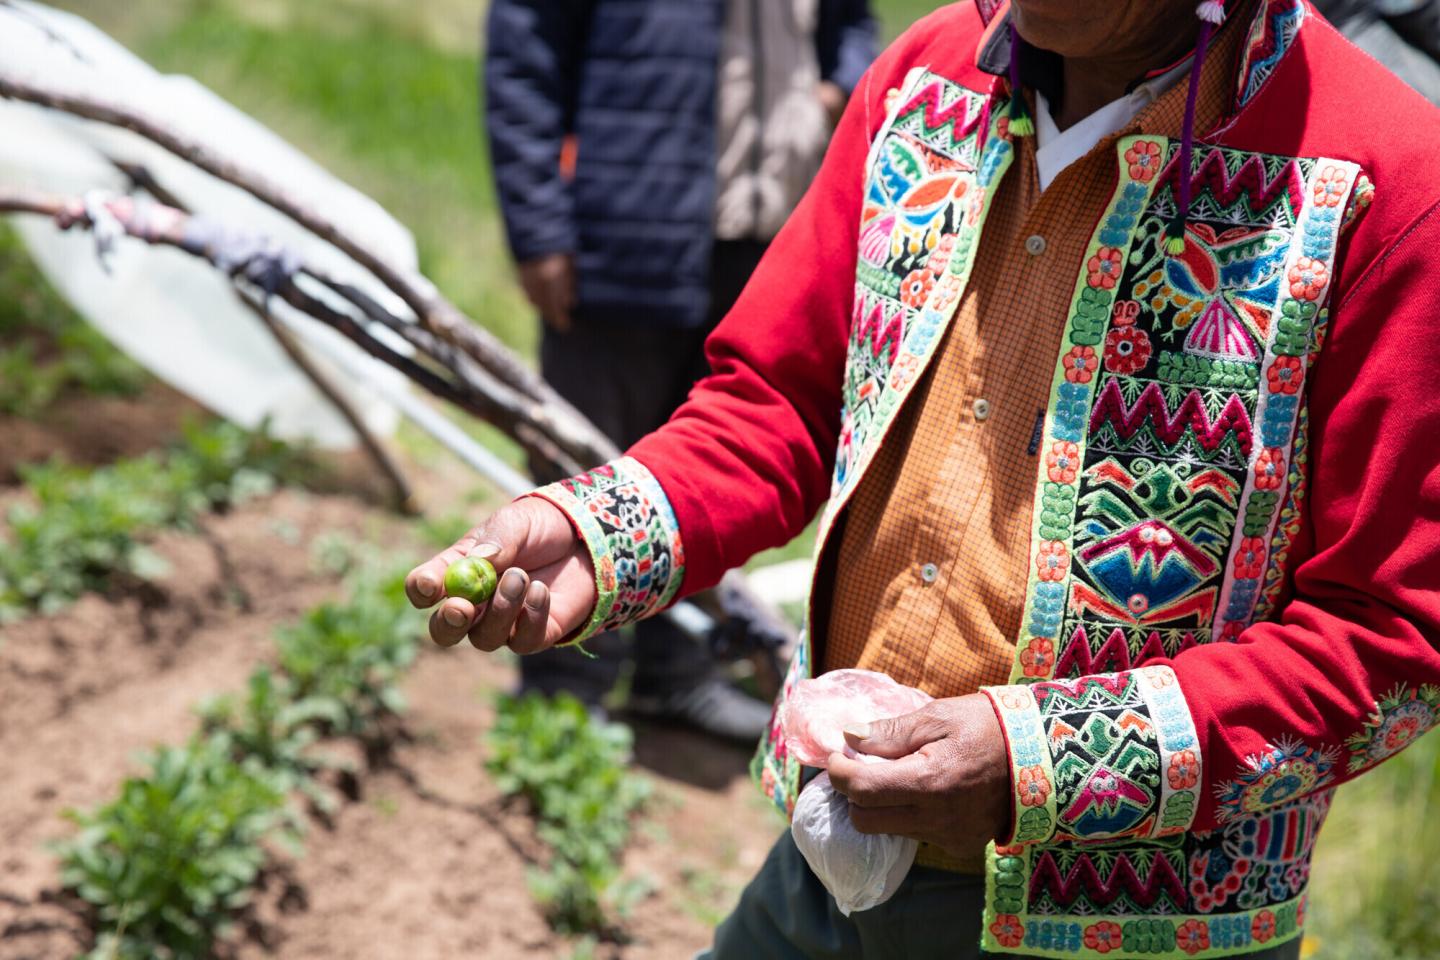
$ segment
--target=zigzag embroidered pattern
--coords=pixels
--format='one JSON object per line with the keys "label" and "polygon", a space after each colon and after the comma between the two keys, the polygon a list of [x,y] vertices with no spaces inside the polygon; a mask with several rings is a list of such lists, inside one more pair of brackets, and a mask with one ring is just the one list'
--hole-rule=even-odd
{"label": "zigzag embroidered pattern", "polygon": [[1249,412],[1240,394],[1231,394],[1213,422],[1205,408],[1204,396],[1198,389],[1190,390],[1173,414],[1166,402],[1161,384],[1152,382],[1146,386],[1135,403],[1127,408],[1119,379],[1110,379],[1101,391],[1090,418],[1090,430],[1098,448],[1105,448],[1103,431],[1112,431],[1121,449],[1128,447],[1130,441],[1142,433],[1160,443],[1160,452],[1173,453],[1187,440],[1193,440],[1205,454],[1214,454],[1227,442],[1232,443],[1242,459],[1248,459],[1252,449],[1253,427]]}
{"label": "zigzag embroidered pattern", "polygon": [[948,134],[946,146],[953,147],[967,145],[987,123],[988,109],[988,98],[973,98],[960,88],[936,76],[916,92],[910,101],[898,112],[895,129],[917,131],[926,141],[937,141],[942,134]]}
{"label": "zigzag embroidered pattern", "polygon": [[[1244,154],[1232,172],[1227,151],[1213,150],[1205,154],[1192,176],[1192,196],[1202,198],[1203,207],[1194,208],[1201,214],[1220,220],[1222,212],[1242,216],[1247,223],[1268,222],[1278,214],[1281,218],[1277,226],[1293,227],[1295,216],[1303,206],[1305,178],[1298,161],[1288,158],[1268,158],[1255,154]],[[1159,187],[1170,196],[1179,187],[1178,155],[1161,171]],[[1165,200],[1173,202],[1168,195]]]}
{"label": "zigzag embroidered pattern", "polygon": [[[1041,850],[1032,863],[1029,889],[1031,911],[1039,915],[1072,910],[1077,903],[1088,903],[1104,914],[1121,915],[1132,913],[1183,913],[1186,903],[1184,854],[1175,846],[1154,850],[1131,847],[1123,851],[1087,853],[1065,844]],[[1143,869],[1137,869],[1136,860],[1143,864]],[[1108,863],[1108,873],[1102,874]]]}

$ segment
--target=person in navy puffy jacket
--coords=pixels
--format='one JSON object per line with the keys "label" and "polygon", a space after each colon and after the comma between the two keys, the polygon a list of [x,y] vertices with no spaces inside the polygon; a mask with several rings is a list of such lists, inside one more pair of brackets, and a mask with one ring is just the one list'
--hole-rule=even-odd
{"label": "person in navy puffy jacket", "polygon": [[[545,377],[622,448],[662,425],[706,370],[703,340],[730,308],[765,250],[818,170],[829,136],[852,90],[876,54],[877,30],[865,0],[495,0],[489,11],[484,79],[485,117],[501,210],[523,288],[543,321],[541,365]],[[630,708],[642,714],[685,721],[723,737],[751,742],[764,730],[769,709],[722,682],[706,649],[683,639],[663,620],[639,625]],[[548,693],[567,689],[594,706],[615,682],[625,650],[618,637],[592,641],[597,661],[560,651],[524,660],[521,687]]]}

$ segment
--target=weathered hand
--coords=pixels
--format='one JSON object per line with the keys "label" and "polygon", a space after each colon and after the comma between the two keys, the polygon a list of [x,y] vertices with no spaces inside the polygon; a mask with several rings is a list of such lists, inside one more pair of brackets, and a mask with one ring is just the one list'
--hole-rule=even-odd
{"label": "weathered hand", "polygon": [[989,701],[982,693],[934,701],[909,715],[846,728],[846,740],[856,752],[893,759],[887,764],[863,763],[835,752],[828,760],[832,785],[849,799],[851,820],[861,833],[883,833],[910,837],[934,845],[954,856],[975,856],[1007,829],[1010,818],[1010,779],[1008,758],[1001,728]]}
{"label": "weathered hand", "polygon": [[[475,648],[489,652],[507,645],[518,654],[530,654],[549,648],[578,629],[590,615],[598,598],[591,558],[564,513],[550,502],[537,497],[526,497],[509,504],[447,549],[411,571],[406,578],[407,597],[420,610],[442,603],[429,620],[431,638],[440,646],[452,647],[468,635]],[[469,555],[488,558],[501,573],[494,598],[480,610],[462,598],[445,598],[443,583],[445,571],[452,562]]]}
{"label": "weathered hand", "polygon": [[519,276],[523,290],[546,324],[559,333],[568,332],[572,326],[572,313],[576,300],[576,276],[574,258],[571,254],[558,253],[542,256],[518,264]]}

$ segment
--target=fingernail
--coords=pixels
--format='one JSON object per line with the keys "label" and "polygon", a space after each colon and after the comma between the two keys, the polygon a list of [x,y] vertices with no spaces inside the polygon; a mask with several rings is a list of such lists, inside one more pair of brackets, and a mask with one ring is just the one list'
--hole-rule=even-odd
{"label": "fingernail", "polygon": [[500,551],[499,545],[487,542],[480,544],[470,552],[470,556],[486,559],[496,556]]}
{"label": "fingernail", "polygon": [[871,728],[869,723],[852,723],[844,725],[843,729],[844,733],[858,740],[865,740],[869,738]]}
{"label": "fingernail", "polygon": [[545,584],[539,581],[533,581],[526,593],[525,605],[533,610],[538,610],[544,604],[548,590]]}
{"label": "fingernail", "polygon": [[415,583],[415,590],[423,597],[428,598],[432,598],[437,594],[439,587],[438,583],[433,577],[426,575],[418,578]]}
{"label": "fingernail", "polygon": [[451,607],[446,609],[443,613],[444,620],[452,627],[458,628],[467,625],[467,618],[461,610]]}
{"label": "fingernail", "polygon": [[526,591],[526,579],[525,574],[513,569],[506,572],[502,578],[499,587],[500,593],[507,601],[514,602],[519,601]]}

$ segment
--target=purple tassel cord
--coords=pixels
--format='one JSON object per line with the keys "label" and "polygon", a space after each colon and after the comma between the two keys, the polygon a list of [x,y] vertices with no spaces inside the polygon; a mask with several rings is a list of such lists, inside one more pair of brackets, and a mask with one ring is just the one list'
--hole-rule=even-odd
{"label": "purple tassel cord", "polygon": [[1010,91],[1009,118],[1009,133],[1018,138],[1035,134],[1035,124],[1030,115],[1022,93],[1020,81],[1020,59],[1021,40],[1014,24],[1012,15],[1008,27],[1011,44],[1008,73]]}
{"label": "purple tassel cord", "polygon": [[1193,156],[1195,116],[1205,57],[1211,37],[1217,25],[1224,21],[1224,6],[1220,0],[1206,0],[1196,8],[1201,24],[1189,82],[1178,163],[1178,186],[1176,192],[1176,211],[1166,230],[1165,247],[1167,254],[1174,256],[1184,252],[1186,225],[1191,207],[1193,187]]}

